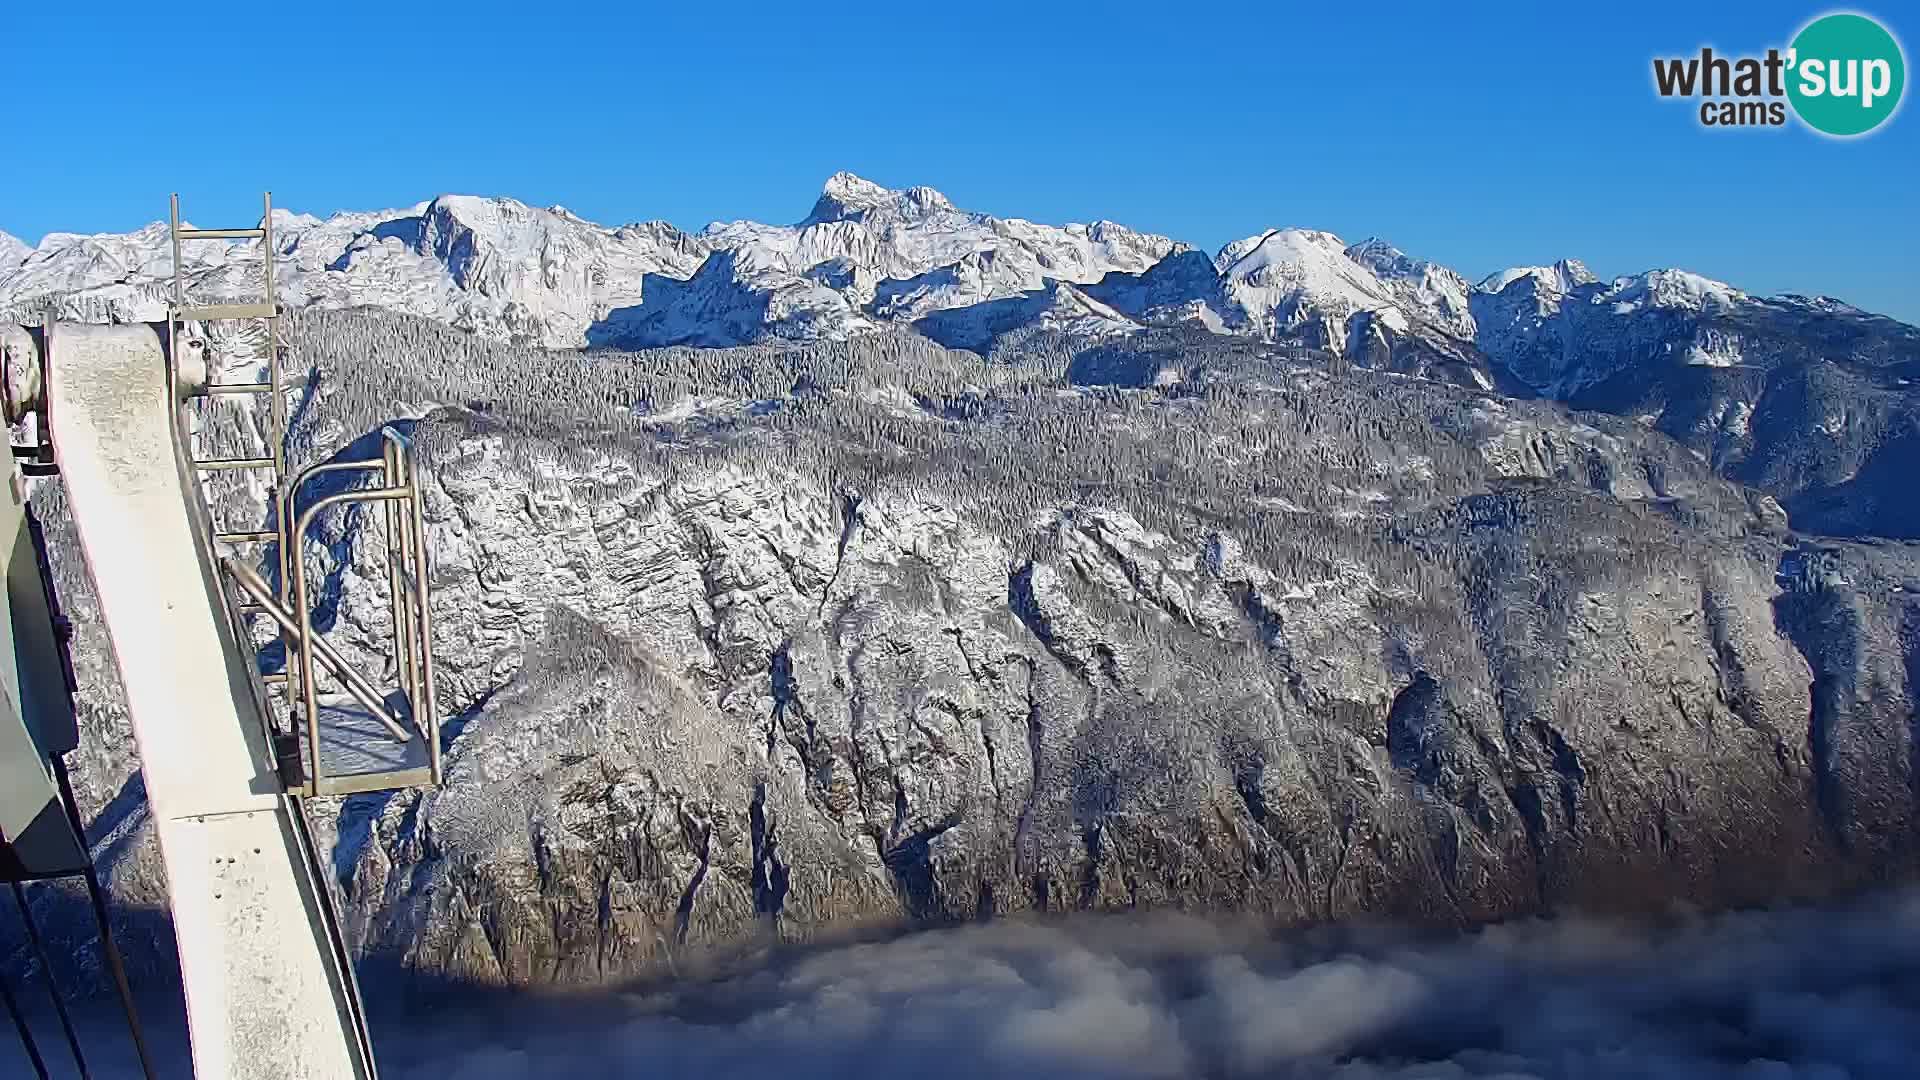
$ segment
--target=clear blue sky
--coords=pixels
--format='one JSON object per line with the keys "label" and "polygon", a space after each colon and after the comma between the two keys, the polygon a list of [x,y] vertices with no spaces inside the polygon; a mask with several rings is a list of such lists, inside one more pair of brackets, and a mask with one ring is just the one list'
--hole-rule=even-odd
{"label": "clear blue sky", "polygon": [[[1759,291],[1823,292],[1920,323],[1920,107],[1909,102],[1886,128],[1863,141],[1827,141],[1803,131],[1702,131],[1688,105],[1654,98],[1650,57],[1781,45],[1824,5],[1759,3],[1297,4],[991,5],[649,3],[645,0],[507,5],[315,3],[10,3],[0,97],[11,147],[0,170],[0,228],[33,242],[48,230],[121,231],[161,217],[173,189],[200,223],[250,222],[263,186],[284,206],[315,213],[408,204],[444,192],[504,194],[611,224],[659,217],[693,229],[715,219],[798,220],[829,173],[846,168],[893,186],[932,184],[966,208],[1051,222],[1106,217],[1212,248],[1268,226],[1311,225],[1357,240],[1373,233],[1475,276],[1503,266],[1579,256],[1604,276],[1679,265]],[[1920,9],[1884,0],[1873,7],[1915,57]],[[169,55],[170,40],[219,46]]]}

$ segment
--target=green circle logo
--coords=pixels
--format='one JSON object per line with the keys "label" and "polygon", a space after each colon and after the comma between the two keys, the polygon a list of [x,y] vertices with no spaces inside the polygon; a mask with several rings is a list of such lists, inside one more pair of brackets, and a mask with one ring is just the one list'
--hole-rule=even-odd
{"label": "green circle logo", "polygon": [[1846,137],[1868,133],[1889,118],[1898,106],[1904,87],[1904,56],[1896,39],[1874,19],[1854,13],[1836,13],[1820,17],[1801,30],[1790,45],[1788,97],[1796,113],[1809,127],[1828,135]]}

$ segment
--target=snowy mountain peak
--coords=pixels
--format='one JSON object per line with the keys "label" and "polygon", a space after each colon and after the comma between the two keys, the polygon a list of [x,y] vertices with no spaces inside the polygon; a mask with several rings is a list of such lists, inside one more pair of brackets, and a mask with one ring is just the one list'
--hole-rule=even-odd
{"label": "snowy mountain peak", "polygon": [[1345,245],[1339,237],[1329,232],[1301,228],[1269,229],[1268,231],[1227,244],[1214,261],[1218,272],[1229,277],[1250,277],[1275,267],[1305,263],[1322,264],[1335,259],[1345,259]]}
{"label": "snowy mountain peak", "polygon": [[8,233],[0,232],[0,271],[9,270],[21,264],[32,252],[32,247]]}
{"label": "snowy mountain peak", "polygon": [[[1538,389],[1575,389],[1606,377],[1626,360],[1587,361],[1591,342],[1632,342],[1642,323],[1662,333],[1689,312],[1703,321],[1752,299],[1733,286],[1675,269],[1601,283],[1577,260],[1500,271],[1474,286],[1445,265],[1414,257],[1377,236],[1349,246],[1333,233],[1304,228],[1269,229],[1226,245],[1215,256],[1106,220],[1055,225],[961,210],[932,187],[893,189],[844,171],[827,179],[810,218],[795,226],[736,221],[691,234],[660,220],[607,228],[558,207],[540,209],[512,199],[449,194],[410,207],[315,216],[277,209],[274,218],[278,293],[290,307],[389,307],[489,337],[557,346],[734,345],[770,339],[839,339],[892,326],[963,348],[989,349],[1042,329],[1099,337],[1173,325],[1302,344],[1410,374],[1497,365]],[[153,320],[163,316],[172,264],[167,224],[158,222],[123,234],[50,233],[33,249],[0,233],[0,322]],[[249,299],[257,289],[258,242],[201,240],[183,246],[189,296],[200,302]]]}
{"label": "snowy mountain peak", "polygon": [[323,224],[322,219],[311,214],[294,212],[283,207],[275,207],[272,212],[272,227],[277,234],[286,235],[300,233]]}
{"label": "snowy mountain peak", "polygon": [[1215,260],[1217,270],[1228,281],[1264,286],[1286,283],[1314,291],[1334,290],[1348,292],[1374,293],[1377,282],[1370,272],[1346,256],[1344,243],[1334,234],[1316,230],[1289,228],[1269,231],[1228,244]]}
{"label": "snowy mountain peak", "polygon": [[1356,262],[1368,267],[1383,278],[1411,278],[1421,276],[1432,264],[1426,261],[1413,258],[1384,239],[1377,237],[1371,237],[1344,250],[1345,254]]}
{"label": "snowy mountain peak", "polygon": [[490,233],[514,225],[545,223],[545,218],[558,222],[567,220],[551,211],[535,208],[511,198],[455,194],[442,194],[431,200],[425,213],[428,219],[455,220],[476,229]]}
{"label": "snowy mountain peak", "polygon": [[801,223],[801,227],[838,221],[860,221],[878,225],[922,220],[940,212],[953,212],[955,208],[945,195],[930,187],[918,186],[903,190],[890,189],[843,170],[829,177],[810,215]]}
{"label": "snowy mountain peak", "polygon": [[895,191],[845,170],[830,175],[823,188],[823,196],[832,198],[846,204],[873,204],[886,201],[896,195]]}
{"label": "snowy mountain peak", "polygon": [[1396,333],[1406,333],[1415,321],[1452,328],[1465,314],[1451,311],[1452,299],[1436,305],[1437,291],[1411,282],[1385,281],[1369,266],[1353,259],[1339,236],[1320,230],[1294,228],[1273,230],[1226,245],[1214,261],[1226,293],[1241,315],[1235,320],[1259,336],[1302,336],[1311,344],[1337,348],[1348,338],[1346,323],[1360,312],[1373,313],[1369,320]]}
{"label": "snowy mountain peak", "polygon": [[1578,259],[1562,259],[1548,266],[1523,266],[1507,268],[1489,275],[1478,284],[1477,290],[1488,293],[1499,293],[1516,281],[1524,279],[1535,282],[1537,287],[1556,294],[1564,294],[1584,285],[1595,283],[1599,279]]}
{"label": "snowy mountain peak", "polygon": [[1374,237],[1346,249],[1344,253],[1348,258],[1372,272],[1386,291],[1397,299],[1405,310],[1417,314],[1421,320],[1461,340],[1471,341],[1476,333],[1476,323],[1471,310],[1470,299],[1473,289],[1466,279],[1448,267],[1409,255],[1383,239]]}
{"label": "snowy mountain peak", "polygon": [[1594,301],[1613,304],[1617,313],[1624,314],[1644,306],[1691,311],[1732,308],[1737,301],[1745,299],[1747,294],[1728,284],[1683,270],[1661,269],[1617,279]]}

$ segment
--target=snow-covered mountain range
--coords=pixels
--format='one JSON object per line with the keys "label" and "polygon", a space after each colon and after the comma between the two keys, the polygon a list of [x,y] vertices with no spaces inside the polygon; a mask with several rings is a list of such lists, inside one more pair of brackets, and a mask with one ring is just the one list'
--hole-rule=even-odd
{"label": "snow-covered mountain range", "polygon": [[[1474,284],[1452,269],[1410,256],[1377,237],[1351,246],[1327,231],[1272,228],[1227,245],[1211,259],[1180,242],[1106,221],[1055,226],[961,210],[932,188],[888,189],[846,172],[832,176],[809,214],[792,226],[736,221],[689,233],[659,221],[604,228],[558,207],[539,209],[509,199],[448,195],[406,208],[315,217],[276,210],[274,245],[280,294],[286,303],[327,307],[374,306],[425,316],[492,338],[561,347],[741,344],[768,338],[839,339],[903,323],[947,345],[985,352],[1011,331],[1049,330],[1100,337],[1177,324],[1320,347],[1353,361],[1487,385],[1507,376],[1531,391],[1563,397],[1604,379],[1654,338],[1666,343],[1674,320],[1725,313],[1754,299],[1735,287],[1675,269],[1600,282],[1577,261],[1499,271]],[[128,234],[50,234],[34,249],[0,233],[0,313],[98,320],[153,320],[162,317],[171,269],[167,229],[158,223]],[[195,241],[185,245],[192,294],[204,301],[257,294],[258,242]],[[1699,364],[1738,364],[1737,346],[1697,348]],[[1785,298],[1771,302],[1835,310],[1834,302]]]}
{"label": "snow-covered mountain range", "polygon": [[[288,449],[300,463],[362,452],[384,425],[405,424],[420,451],[434,583],[435,662],[450,715],[446,788],[356,798],[317,819],[355,948],[438,980],[528,984],[645,975],[694,951],[900,920],[959,921],[1005,912],[1182,907],[1301,922],[1373,914],[1455,924],[1590,905],[1750,905],[1920,873],[1914,703],[1920,695],[1920,545],[1920,446],[1920,331],[1830,300],[1760,297],[1674,269],[1603,282],[1573,260],[1470,278],[1379,241],[1270,229],[1208,253],[1113,224],[1049,226],[961,211],[926,187],[894,192],[842,173],[797,225],[597,226],[562,210],[455,195],[388,212],[276,217],[274,249],[291,369],[304,373]],[[109,644],[56,482],[33,492],[74,644],[87,746],[75,776],[121,910],[155,910],[165,894]],[[50,235],[34,250],[0,238],[0,320],[163,318],[172,266],[166,227],[119,235]],[[366,672],[387,662],[385,545],[360,516],[340,514],[310,539],[335,642]],[[203,241],[184,252],[195,300],[256,297],[259,246]],[[848,339],[822,348],[579,354],[532,347],[742,343],[765,338]],[[208,445],[241,448],[258,432],[247,400],[226,397],[195,414]],[[265,492],[228,473],[209,483],[223,521],[269,521]],[[47,919],[84,956],[93,913],[47,889]],[[22,954],[0,919],[0,966]],[[155,929],[145,955],[173,953]]]}

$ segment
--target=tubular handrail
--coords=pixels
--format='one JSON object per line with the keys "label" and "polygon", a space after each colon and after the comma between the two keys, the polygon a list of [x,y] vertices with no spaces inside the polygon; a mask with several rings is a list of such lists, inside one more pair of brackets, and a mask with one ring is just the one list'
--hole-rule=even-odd
{"label": "tubular handrail", "polygon": [[436,685],[433,676],[431,607],[427,593],[429,570],[425,537],[423,490],[412,474],[411,443],[391,428],[383,428],[393,440],[403,480],[413,493],[410,503],[410,524],[412,533],[407,551],[413,572],[413,589],[410,594],[417,604],[419,666],[417,674],[421,691],[419,715],[424,715],[428,726],[422,730],[427,742],[430,774],[436,785],[442,779],[441,742],[436,724],[439,715]]}
{"label": "tubular handrail", "polygon": [[[411,489],[406,487],[381,487],[340,493],[319,499],[297,518],[290,536],[294,547],[293,572],[294,609],[305,625],[310,609],[305,561],[298,553],[308,529],[318,514],[334,506],[352,502],[396,500],[411,497]],[[313,779],[317,785],[322,769],[316,686],[310,674],[314,669],[314,641],[319,635],[308,632],[295,635],[301,659],[299,687],[303,709],[307,720],[307,735],[313,763]]]}
{"label": "tubular handrail", "polygon": [[[381,468],[381,463],[370,461],[322,462],[308,467],[295,474],[277,493],[277,525],[283,529],[292,516],[298,491],[310,480],[322,474],[355,471],[369,471]],[[284,604],[291,599],[288,593],[290,587],[292,563],[297,557],[298,542],[287,544],[283,535],[280,546],[280,598]]]}
{"label": "tubular handrail", "polygon": [[[406,557],[406,524],[397,513],[382,514],[386,533],[389,594],[393,606],[395,631],[394,652],[395,669],[410,702],[420,702],[411,644],[412,596],[402,588],[404,572],[402,562]],[[389,482],[404,485],[407,480],[395,440],[382,438],[382,459]],[[391,429],[383,428],[383,434]]]}
{"label": "tubular handrail", "polygon": [[362,460],[341,462],[324,462],[309,466],[294,474],[294,478],[287,486],[289,497],[309,480],[316,476],[326,473],[350,471],[371,471],[383,468],[385,461]]}
{"label": "tubular handrail", "polygon": [[387,464],[390,481],[413,492],[403,513],[385,515],[389,556],[389,587],[394,606],[396,671],[404,683],[409,700],[429,721],[419,725],[428,747],[431,773],[436,779],[440,776],[439,741],[430,719],[437,716],[437,696],[432,673],[430,605],[426,593],[426,562],[421,488],[413,481],[411,466],[411,441],[392,427],[382,427],[383,459]]}
{"label": "tubular handrail", "polygon": [[[428,777],[437,785],[442,775],[441,749],[436,724],[438,701],[433,677],[424,521],[420,490],[411,476],[411,440],[392,427],[383,427],[380,458],[316,463],[297,472],[279,494],[279,519],[282,524],[283,571],[279,611],[267,611],[280,622],[288,652],[288,668],[298,686],[299,709],[306,719],[308,749],[314,764],[308,787],[320,792],[325,778],[320,753],[318,704],[313,674],[316,655],[345,680],[358,680],[355,696],[372,708],[362,692],[371,689],[362,678],[344,673],[345,661],[310,624],[310,591],[305,560],[300,555],[306,535],[319,515],[336,506],[359,502],[387,503],[382,519],[388,550],[388,580],[395,636],[393,662],[412,725],[425,744]],[[377,484],[324,496],[294,514],[301,490],[317,476],[345,472],[380,473]],[[381,709],[375,713],[397,740],[410,741],[412,736]]]}
{"label": "tubular handrail", "polygon": [[[283,524],[291,519],[298,493],[309,481],[323,474],[357,471],[375,471],[385,468],[385,461],[362,460],[346,462],[324,462],[309,466],[294,474],[280,494],[280,501],[284,504],[280,508],[280,519]],[[284,585],[291,579],[282,579]]]}
{"label": "tubular handrail", "polygon": [[[379,693],[322,637],[314,634],[314,642],[320,657],[360,703],[367,708],[397,742],[410,741],[412,734],[387,711]],[[221,558],[221,565],[253,602],[260,606],[287,634],[302,635],[303,631],[292,615],[278,605],[265,582],[249,568],[232,556]]]}

